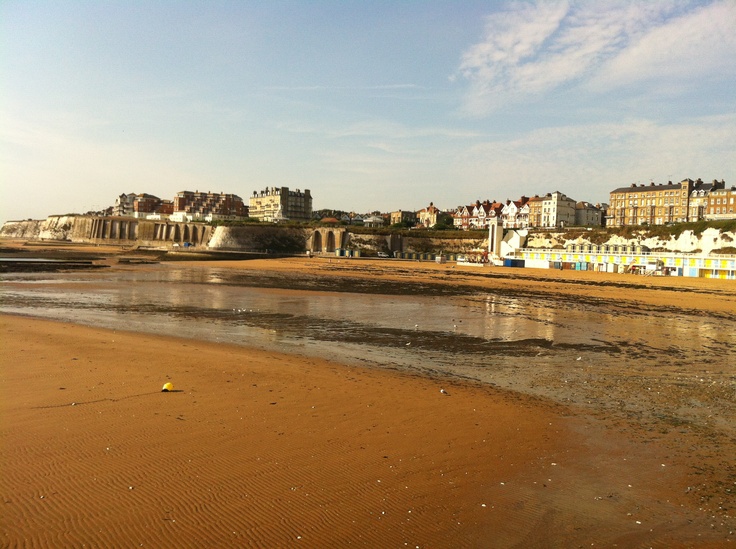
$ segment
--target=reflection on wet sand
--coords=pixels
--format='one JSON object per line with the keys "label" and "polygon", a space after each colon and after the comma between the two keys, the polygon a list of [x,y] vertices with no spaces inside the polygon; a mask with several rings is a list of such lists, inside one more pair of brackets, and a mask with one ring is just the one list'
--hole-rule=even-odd
{"label": "reflection on wet sand", "polygon": [[[437,271],[423,276],[401,264],[372,276],[370,264],[360,264],[362,277],[352,276],[346,265],[336,277],[333,264],[327,277],[318,269],[280,270],[270,264],[260,270],[167,264],[70,273],[3,274],[0,289],[0,312],[29,315],[109,328],[228,343],[332,359],[338,362],[404,370],[432,376],[450,376],[442,385],[451,386],[453,378],[479,381],[513,391],[544,397],[606,419],[606,426],[626,431],[632,424],[644,442],[666,439],[670,452],[684,454],[701,481],[687,488],[705,510],[726,514],[736,506],[736,466],[733,462],[736,449],[736,318],[729,306],[734,294],[709,285],[692,287],[670,286],[652,291],[667,294],[667,300],[617,279],[574,279],[564,287],[552,272],[539,285],[533,276],[517,282],[509,271],[493,272],[494,284],[487,284],[479,274],[465,275],[458,284],[459,272]],[[617,299],[622,291],[634,291],[632,299]],[[682,305],[675,303],[682,291],[689,294]],[[709,306],[698,310],[699,299],[709,299]]]}
{"label": "reflection on wet sand", "polygon": [[[526,296],[466,287],[421,285],[376,279],[345,283],[300,273],[254,272],[213,268],[184,268],[173,265],[157,265],[149,268],[102,272],[7,275],[2,286],[1,312],[31,315],[117,329],[155,333],[315,355],[351,363],[365,363],[459,376],[528,392],[594,405],[603,394],[615,390],[616,382],[631,384],[634,374],[645,378],[629,406],[646,408],[652,384],[676,383],[698,365],[707,364],[708,386],[729,387],[736,363],[736,324],[733,320],[647,309],[618,308],[591,300],[570,300],[555,294]],[[692,398],[698,399],[698,384]],[[733,415],[732,407],[722,412]]]}

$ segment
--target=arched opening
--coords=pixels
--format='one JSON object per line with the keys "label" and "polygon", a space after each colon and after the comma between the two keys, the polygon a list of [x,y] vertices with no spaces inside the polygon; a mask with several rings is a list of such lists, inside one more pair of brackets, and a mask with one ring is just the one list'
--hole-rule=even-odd
{"label": "arched opening", "polygon": [[183,241],[186,242],[190,241],[190,229],[188,225],[184,225],[183,230]]}
{"label": "arched opening", "polygon": [[322,252],[322,236],[320,231],[316,230],[313,234],[312,243],[312,252]]}
{"label": "arched opening", "polygon": [[174,226],[173,237],[172,241],[177,242],[181,242],[181,231],[179,226],[178,224]]}
{"label": "arched opening", "polygon": [[329,252],[334,252],[336,248],[335,241],[335,234],[332,230],[327,233],[327,239],[326,250],[329,254]]}

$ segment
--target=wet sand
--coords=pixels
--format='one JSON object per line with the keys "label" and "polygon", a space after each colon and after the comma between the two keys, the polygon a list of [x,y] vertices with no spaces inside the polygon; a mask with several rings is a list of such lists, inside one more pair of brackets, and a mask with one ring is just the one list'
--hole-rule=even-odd
{"label": "wet sand", "polygon": [[[732,431],[717,426],[643,422],[630,415],[532,395],[484,384],[352,366],[226,345],[89,328],[22,317],[0,316],[2,327],[2,448],[3,546],[7,546],[304,547],[568,547],[585,545],[631,547],[718,547],[736,544],[731,492],[736,489],[731,469],[736,444]],[[572,296],[585,292],[594,299],[623,300],[630,306],[695,308],[716,315],[734,314],[734,282],[677,279],[658,280],[592,273],[492,270],[482,277],[470,268],[408,263],[295,259],[291,260],[218,263],[217,267],[309,272],[349,280],[367,276],[421,283],[491,285]],[[166,381],[174,383],[176,393],[159,392]]]}

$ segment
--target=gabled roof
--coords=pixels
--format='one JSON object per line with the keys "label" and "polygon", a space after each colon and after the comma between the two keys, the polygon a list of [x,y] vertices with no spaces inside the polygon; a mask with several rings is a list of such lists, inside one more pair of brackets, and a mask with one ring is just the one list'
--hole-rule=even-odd
{"label": "gabled roof", "polygon": [[577,202],[575,206],[577,210],[589,209],[594,210],[599,210],[600,208],[586,201],[579,201],[581,202]]}
{"label": "gabled roof", "polygon": [[504,204],[499,202],[493,202],[490,206],[490,210],[495,211],[496,215],[500,215],[504,207]]}

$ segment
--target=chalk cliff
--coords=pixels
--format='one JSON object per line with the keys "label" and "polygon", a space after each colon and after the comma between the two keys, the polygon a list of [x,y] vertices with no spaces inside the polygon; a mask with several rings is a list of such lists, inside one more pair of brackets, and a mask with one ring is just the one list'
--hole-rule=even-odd
{"label": "chalk cliff", "polygon": [[47,240],[70,241],[74,225],[77,217],[65,215],[66,216],[50,216],[44,220],[7,221],[0,230],[0,238],[11,238],[29,240]]}

